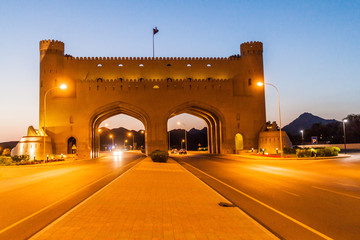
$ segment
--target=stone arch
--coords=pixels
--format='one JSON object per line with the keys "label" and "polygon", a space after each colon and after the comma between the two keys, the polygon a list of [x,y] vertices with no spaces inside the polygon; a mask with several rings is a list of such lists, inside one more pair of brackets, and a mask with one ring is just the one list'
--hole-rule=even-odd
{"label": "stone arch", "polygon": [[189,101],[184,103],[183,103],[174,107],[166,114],[166,118],[163,122],[167,123],[168,119],[172,117],[183,113],[187,113],[203,119],[207,125],[208,137],[208,149],[209,153],[221,153],[222,142],[225,137],[225,120],[222,113],[219,110],[212,106],[201,102],[195,101]]}
{"label": "stone arch", "polygon": [[101,122],[113,116],[120,114],[124,114],[135,118],[142,122],[145,128],[145,150],[147,155],[147,147],[148,143],[147,139],[149,134],[151,134],[151,129],[148,127],[150,123],[150,119],[147,113],[143,110],[133,105],[127,103],[121,102],[113,102],[113,103],[106,105],[96,109],[91,115],[89,119],[90,137],[91,158],[95,158],[99,156],[100,146],[100,136],[97,130]]}
{"label": "stone arch", "polygon": [[242,150],[244,149],[244,139],[242,134],[241,133],[237,133],[236,135],[235,133],[235,153],[237,154]]}
{"label": "stone arch", "polygon": [[77,150],[76,138],[72,137],[69,137],[67,141],[67,154],[76,154]]}

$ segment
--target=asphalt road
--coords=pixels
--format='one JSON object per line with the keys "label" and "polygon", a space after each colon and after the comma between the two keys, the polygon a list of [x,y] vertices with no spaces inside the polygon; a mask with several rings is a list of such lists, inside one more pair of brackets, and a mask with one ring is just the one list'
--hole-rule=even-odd
{"label": "asphalt road", "polygon": [[231,156],[203,155],[184,156],[174,155],[172,157],[205,182],[238,206],[282,239],[360,239],[360,155],[355,155],[351,158],[332,160],[265,160],[249,159]]}
{"label": "asphalt road", "polygon": [[30,236],[97,191],[140,161],[142,154],[134,153],[124,153],[122,157],[117,157],[110,155],[96,159],[78,161],[60,164],[49,164],[34,166],[10,167],[0,167],[0,239],[24,239]]}

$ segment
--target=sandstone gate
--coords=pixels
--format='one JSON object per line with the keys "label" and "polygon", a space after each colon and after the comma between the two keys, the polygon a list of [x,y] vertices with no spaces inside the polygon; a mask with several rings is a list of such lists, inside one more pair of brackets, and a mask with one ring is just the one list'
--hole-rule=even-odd
{"label": "sandstone gate", "polygon": [[[255,82],[264,81],[263,68],[263,47],[261,42],[247,42],[240,45],[240,54],[225,58],[206,58],[118,57],[74,57],[64,53],[64,42],[52,40],[42,40],[40,44],[40,124],[39,129],[43,129],[44,119],[44,95],[46,91],[62,83],[66,83],[68,87],[65,91],[55,90],[47,96],[46,113],[46,132],[52,141],[52,149],[55,154],[67,153],[69,140],[76,142],[79,158],[97,157],[99,152],[99,134],[97,129],[103,120],[118,114],[126,114],[139,120],[145,125],[145,142],[146,154],[156,149],[166,150],[168,145],[167,128],[167,120],[176,114],[187,113],[197,116],[206,122],[208,129],[208,145],[210,153],[233,153],[237,150],[254,148],[258,147],[258,135],[265,123],[265,107],[264,88],[258,87]],[[235,139],[241,139],[241,143],[235,143]]]}

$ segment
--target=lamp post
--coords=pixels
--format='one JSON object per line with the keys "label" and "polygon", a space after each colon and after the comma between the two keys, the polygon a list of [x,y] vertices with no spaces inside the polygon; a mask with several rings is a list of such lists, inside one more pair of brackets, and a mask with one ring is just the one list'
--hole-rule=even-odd
{"label": "lamp post", "polygon": [[302,145],[304,145],[304,134],[303,136],[304,132],[305,131],[301,130],[300,131],[302,135]]}
{"label": "lamp post", "polygon": [[[140,133],[143,134],[146,132],[143,130],[141,130]],[[141,145],[140,148],[141,150],[143,147],[143,145]],[[145,140],[144,138],[144,142],[145,144]],[[144,137],[145,139],[145,136]]]}
{"label": "lamp post", "polygon": [[126,144],[128,141],[129,140],[125,140],[124,143],[124,150],[126,146]]}
{"label": "lamp post", "polygon": [[128,136],[132,136],[132,141],[133,151],[134,149],[134,133],[133,135],[130,131],[128,134]]}
{"label": "lamp post", "polygon": [[113,149],[114,143],[114,137],[111,133],[109,136],[109,138],[113,139],[112,140],[112,144],[111,149]]}
{"label": "lamp post", "polygon": [[47,94],[51,91],[55,89],[59,89],[64,90],[68,87],[67,86],[66,84],[62,84],[59,86],[57,86],[49,89],[45,92],[44,97],[44,125],[43,129],[44,129],[43,140],[43,144],[44,144],[43,148],[43,152],[44,162],[47,156],[46,153],[46,140],[45,142],[46,134],[46,106]]}
{"label": "lamp post", "polygon": [[345,155],[347,153],[346,144],[346,132],[345,123],[349,122],[347,121],[349,120],[345,119],[341,122],[343,122],[343,129],[344,137],[344,141]]}
{"label": "lamp post", "polygon": [[187,153],[187,136],[186,125],[185,124],[181,122],[177,122],[178,125],[182,125],[181,124],[184,126],[185,136],[185,140],[183,140],[185,144],[185,149]]}
{"label": "lamp post", "polygon": [[259,86],[263,86],[264,84],[269,85],[275,88],[277,92],[278,97],[278,101],[279,117],[279,124],[280,132],[279,130],[280,138],[280,145],[281,157],[283,157],[283,152],[282,135],[282,130],[281,119],[280,102],[280,97],[279,92],[276,86],[272,84],[263,82],[258,82],[257,85]]}
{"label": "lamp post", "polygon": [[171,147],[170,138],[171,140],[170,135],[170,131],[169,129],[168,140],[168,149],[170,152],[171,149]]}

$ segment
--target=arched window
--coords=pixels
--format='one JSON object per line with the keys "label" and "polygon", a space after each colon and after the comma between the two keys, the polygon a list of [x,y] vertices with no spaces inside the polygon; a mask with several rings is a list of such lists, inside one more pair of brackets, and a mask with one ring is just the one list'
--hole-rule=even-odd
{"label": "arched window", "polygon": [[235,153],[237,154],[242,150],[244,149],[243,138],[242,134],[238,133],[235,136]]}
{"label": "arched window", "polygon": [[68,142],[67,146],[68,146],[67,150],[67,154],[76,154],[77,150],[76,139],[74,137],[70,137],[68,140]]}

